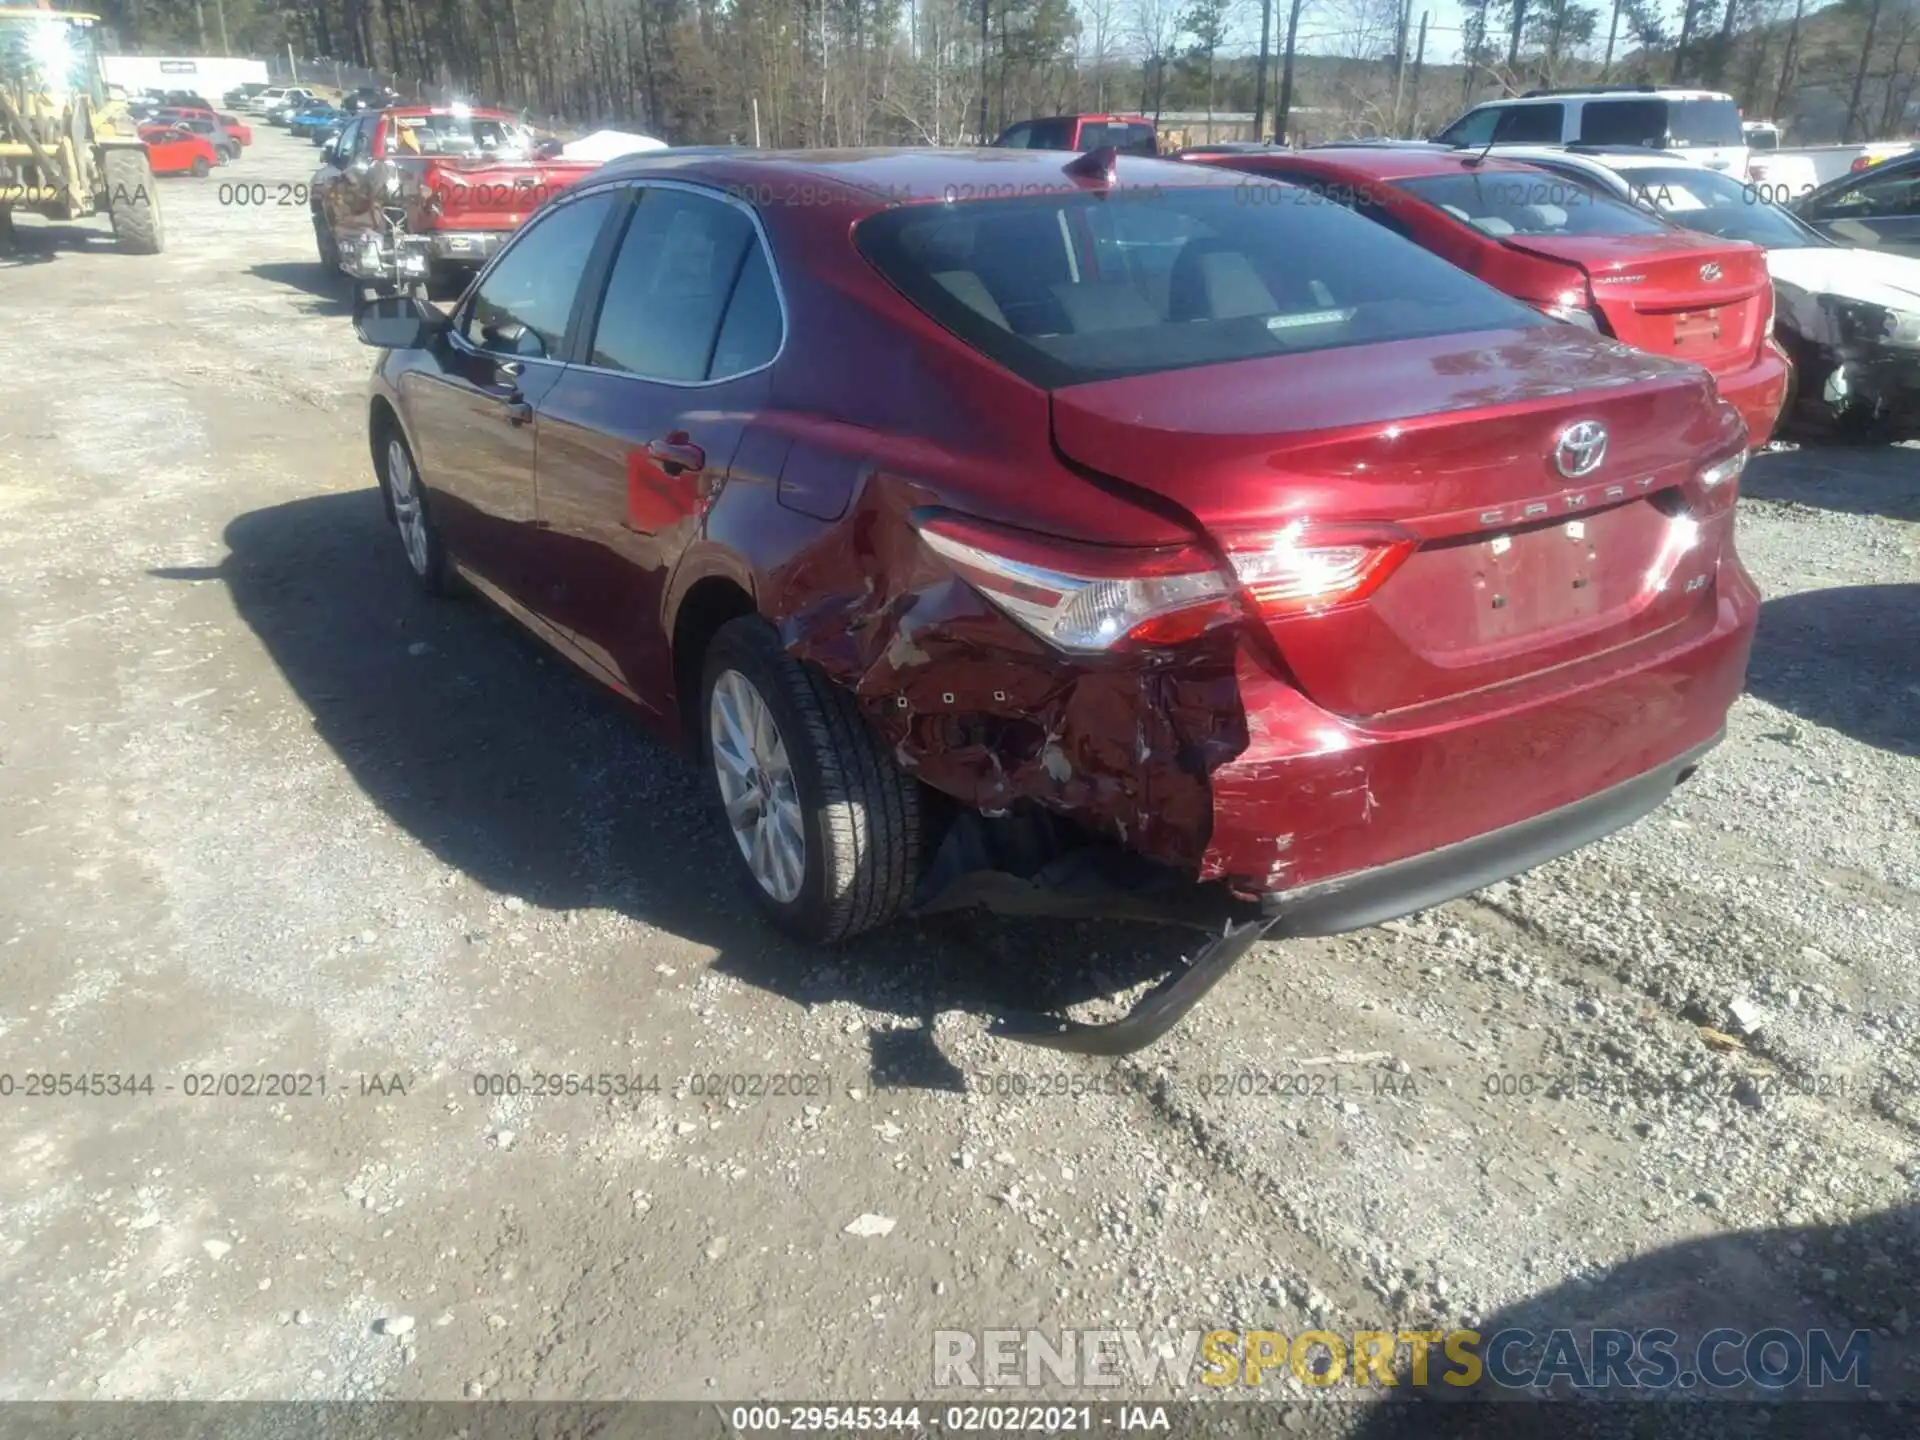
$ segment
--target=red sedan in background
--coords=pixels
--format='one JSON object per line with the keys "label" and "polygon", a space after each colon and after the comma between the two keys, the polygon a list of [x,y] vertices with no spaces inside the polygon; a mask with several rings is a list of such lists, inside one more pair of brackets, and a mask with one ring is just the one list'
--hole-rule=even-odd
{"label": "red sedan in background", "polygon": [[155,112],[151,119],[157,123],[169,123],[179,120],[200,120],[212,123],[241,147],[251,146],[252,134],[250,127],[233,115],[202,108],[201,107],[165,107]]}
{"label": "red sedan in background", "polygon": [[959,152],[670,152],[612,162],[535,213],[448,314],[405,298],[371,301],[355,318],[362,340],[384,348],[370,387],[368,440],[381,491],[413,574],[431,591],[460,574],[694,751],[746,884],[775,923],[808,941],[834,942],[899,915],[985,903],[1015,912],[1178,916],[1212,929],[1205,952],[1111,1028],[1033,1016],[1002,1031],[1071,1050],[1129,1051],[1162,1035],[1270,926],[1292,936],[1348,931],[1436,904],[1574,849],[1654,809],[1715,743],[1742,684],[1759,598],[1733,547],[1734,502],[1748,437],[1705,372],[1555,322],[1343,207],[1247,204],[1241,176],[1158,160],[988,149]]}
{"label": "red sedan in background", "polygon": [[1712,372],[1721,394],[1741,411],[1754,449],[1769,440],[1786,398],[1790,363],[1773,337],[1773,291],[1762,248],[1687,232],[1657,216],[1535,167],[1447,149],[1380,145],[1298,152],[1263,150],[1193,152],[1181,158],[1286,183],[1267,192],[1248,190],[1248,204],[1329,200],[1355,210],[1552,317],[1598,331],[1637,348],[1699,363]]}
{"label": "red sedan in background", "polygon": [[185,128],[174,125],[150,125],[140,127],[139,134],[148,154],[152,171],[156,176],[186,174],[201,177],[208,175],[219,162],[219,156],[213,144],[205,137]]}

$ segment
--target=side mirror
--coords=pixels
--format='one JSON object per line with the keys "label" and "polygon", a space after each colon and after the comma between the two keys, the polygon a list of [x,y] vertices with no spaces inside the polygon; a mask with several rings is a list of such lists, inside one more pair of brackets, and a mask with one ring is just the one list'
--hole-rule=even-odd
{"label": "side mirror", "polygon": [[448,320],[443,314],[410,296],[385,296],[361,300],[355,307],[354,328],[361,343],[383,349],[396,350],[425,348],[448,327]]}
{"label": "side mirror", "polygon": [[510,354],[519,354],[521,345],[528,333],[525,326],[517,322],[509,322],[503,325],[486,324],[482,328],[482,342],[488,350]]}

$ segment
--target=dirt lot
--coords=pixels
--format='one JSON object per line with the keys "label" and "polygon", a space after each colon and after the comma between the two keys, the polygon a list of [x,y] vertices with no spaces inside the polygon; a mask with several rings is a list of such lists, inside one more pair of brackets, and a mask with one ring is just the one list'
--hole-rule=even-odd
{"label": "dirt lot", "polygon": [[[1332,1330],[1489,1321],[1871,1328],[1878,1391],[1920,1397],[1920,633],[1920,451],[1808,450],[1758,461],[1742,499],[1743,552],[1768,596],[1749,686],[1724,745],[1667,809],[1579,856],[1416,919],[1338,940],[1264,945],[1169,1041],[1115,1069],[988,1038],[991,1016],[1041,1000],[1096,997],[1164,973],[1176,938],[1125,927],[959,921],[896,928],[833,955],[793,949],[747,913],[690,769],[642,736],[616,703],[480,604],[416,599],[371,484],[361,402],[369,359],[317,264],[302,196],[313,151],[264,125],[252,151],[208,182],[164,181],[170,249],[151,260],[119,256],[100,227],[21,223],[24,255],[0,267],[0,369],[0,1070],[152,1075],[154,1094],[0,1099],[0,1397],[935,1397],[933,1331],[1008,1327]],[[658,1092],[533,1098],[476,1094],[476,1073],[658,1075]],[[274,1098],[195,1094],[232,1072],[325,1076],[325,1092]],[[801,1095],[710,1095],[700,1076],[797,1075]],[[894,1221],[888,1234],[847,1233],[865,1215]]]}

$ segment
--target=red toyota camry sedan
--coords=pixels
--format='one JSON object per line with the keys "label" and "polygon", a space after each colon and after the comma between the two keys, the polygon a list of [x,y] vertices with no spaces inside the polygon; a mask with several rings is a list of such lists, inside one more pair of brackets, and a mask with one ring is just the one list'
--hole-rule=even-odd
{"label": "red toyota camry sedan", "polygon": [[1764,251],[1758,247],[1698,234],[1566,178],[1527,165],[1441,147],[1339,146],[1302,153],[1271,150],[1193,154],[1188,158],[1288,184],[1285,192],[1256,184],[1247,193],[1248,204],[1271,203],[1310,194],[1347,206],[1557,319],[1607,334],[1635,347],[1701,364],[1713,374],[1720,393],[1742,412],[1755,450],[1768,442],[1786,399],[1790,363],[1774,337],[1774,297]]}
{"label": "red toyota camry sedan", "polygon": [[430,591],[463,577],[687,744],[705,771],[748,889],[789,933],[827,943],[907,914],[982,903],[1010,912],[1156,916],[1208,926],[1207,946],[1115,1026],[1015,1016],[1002,1031],[1067,1049],[1131,1050],[1162,1035],[1259,936],[1344,932],[1439,903],[1578,847],[1654,809],[1717,740],[1743,680],[1758,598],[1732,544],[1747,429],[1706,373],[1553,320],[1337,204],[1247,205],[1240,175],[1132,156],[978,152],[667,152],[615,162],[537,212],[446,316],[403,298],[369,303],[355,322],[378,358],[368,413],[373,464],[408,565]]}

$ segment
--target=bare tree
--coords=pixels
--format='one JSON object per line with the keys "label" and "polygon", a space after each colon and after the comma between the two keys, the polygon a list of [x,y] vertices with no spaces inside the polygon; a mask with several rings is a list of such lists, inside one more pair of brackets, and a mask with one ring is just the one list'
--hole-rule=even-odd
{"label": "bare tree", "polygon": [[1178,10],[1174,0],[1133,0],[1131,19],[1133,38],[1142,51],[1142,71],[1141,110],[1152,114],[1157,124],[1162,110],[1167,78],[1167,69],[1179,30]]}

